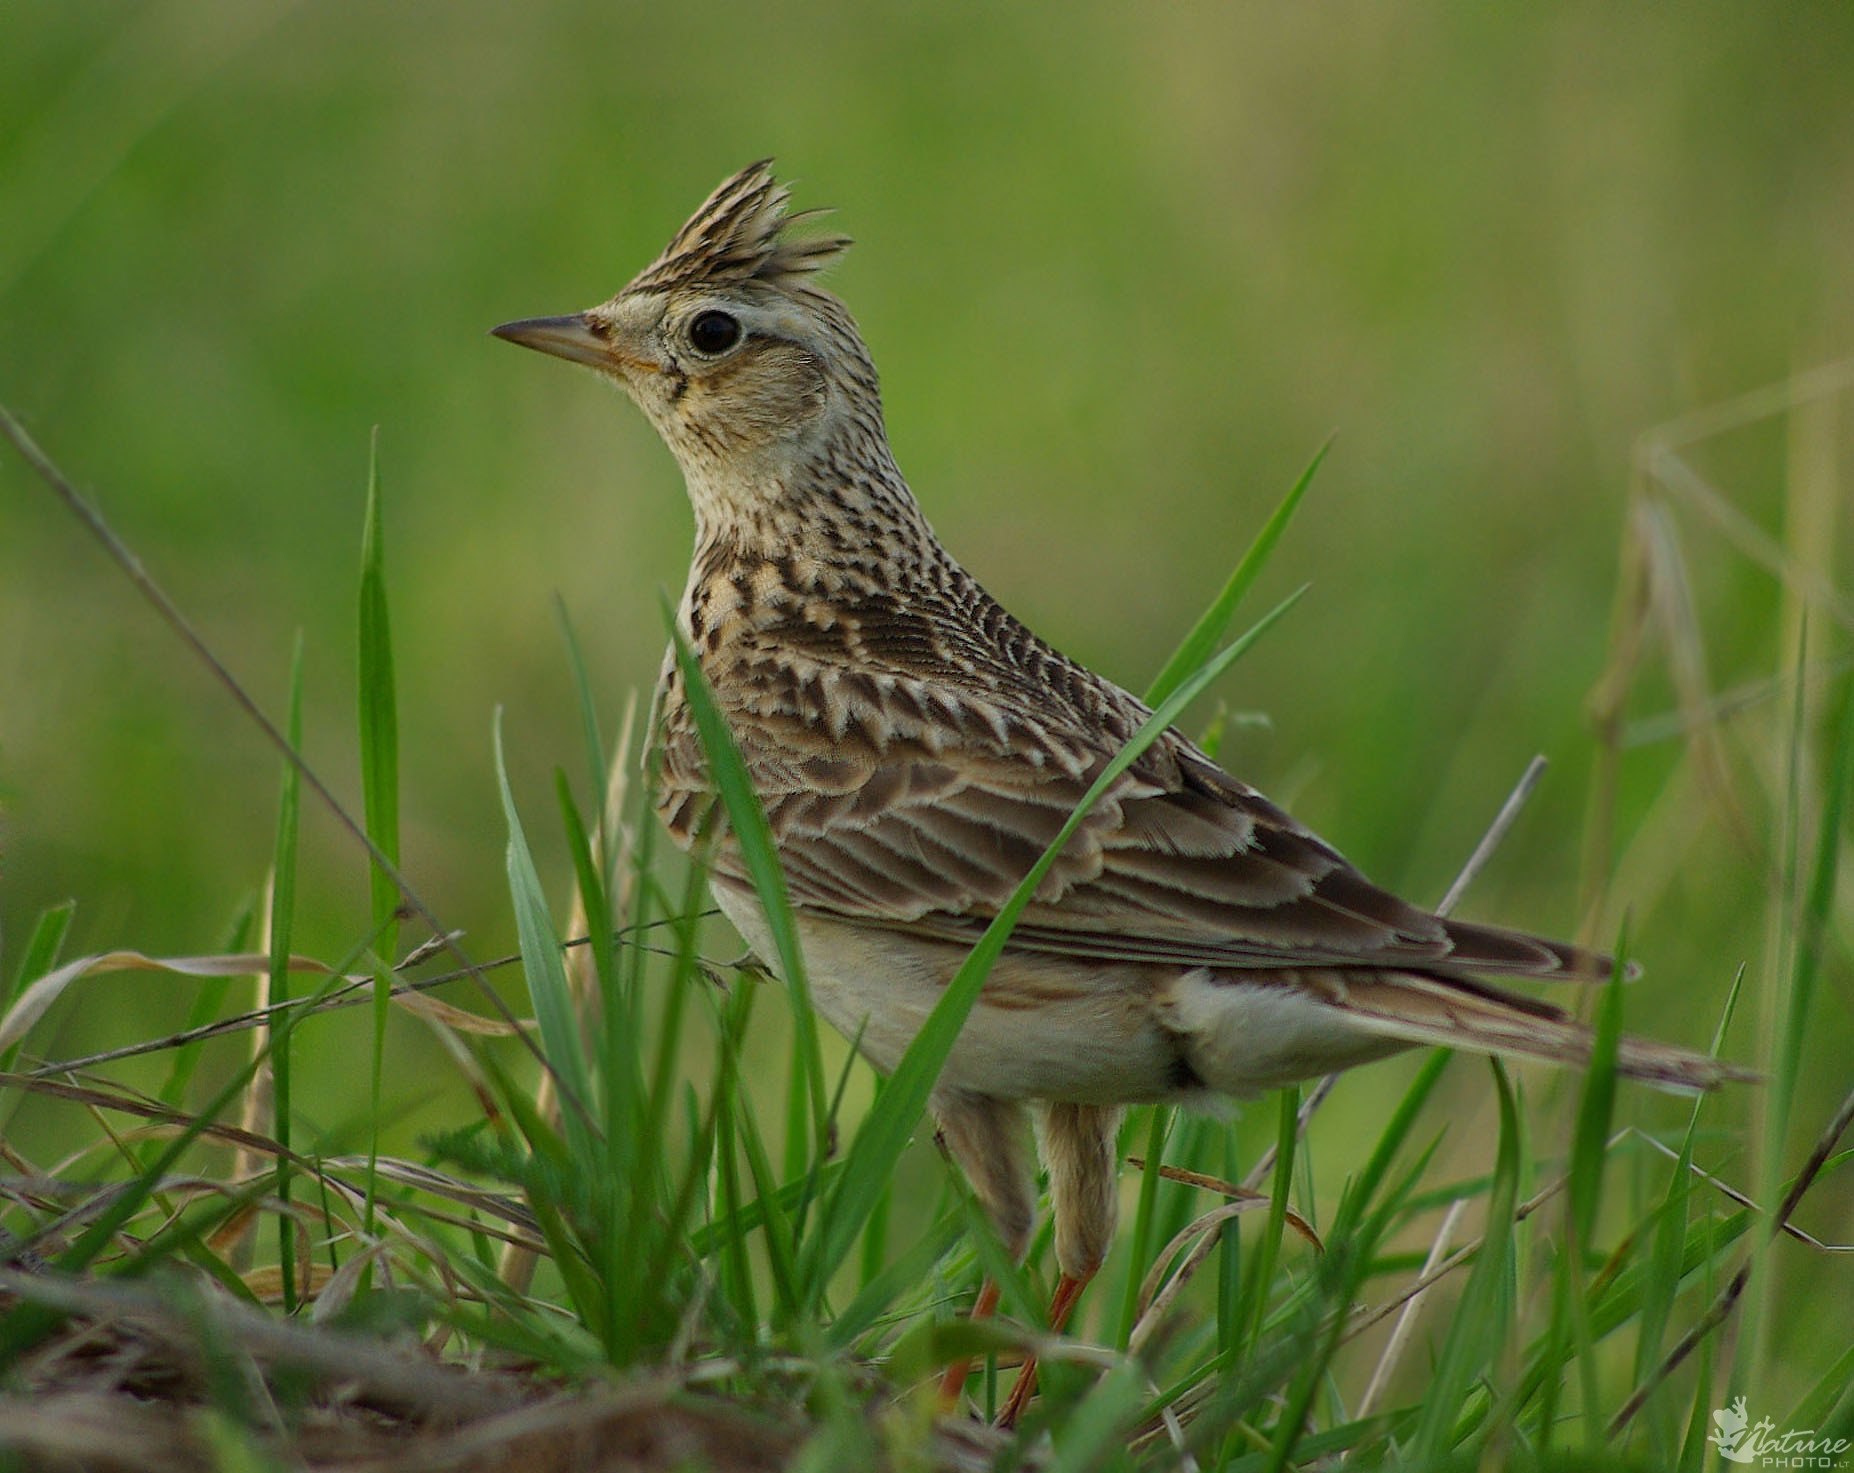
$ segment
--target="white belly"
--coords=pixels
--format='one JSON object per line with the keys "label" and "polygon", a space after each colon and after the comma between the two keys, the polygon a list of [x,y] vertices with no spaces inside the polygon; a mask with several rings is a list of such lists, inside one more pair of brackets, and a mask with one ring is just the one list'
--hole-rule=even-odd
{"label": "white belly", "polygon": [[[1109,1104],[1173,1099],[1179,1095],[1178,1046],[1155,1016],[1150,969],[1108,965],[1082,971],[1075,962],[1010,954],[998,961],[941,1074],[941,1087],[999,1098]],[[799,939],[815,1009],[883,1072],[892,1071],[965,957],[964,947],[806,916],[799,918]],[[713,886],[720,907],[760,958],[777,971],[777,953],[756,898],[732,885]]]}
{"label": "white belly", "polygon": [[1175,975],[1164,989],[1160,1006],[1166,1026],[1184,1041],[1192,1068],[1210,1089],[1237,1098],[1250,1098],[1274,1088],[1330,1073],[1404,1050],[1409,1043],[1385,1036],[1329,1000],[1321,987],[1296,985],[1290,976],[1268,980],[1246,980],[1242,972],[1193,969]]}
{"label": "white belly", "polygon": [[[1204,1100],[1205,1092],[1241,1098],[1373,1060],[1410,1047],[1337,1005],[1318,974],[1260,976],[1163,966],[1091,964],[1063,958],[1008,953],[997,962],[941,1074],[942,1087],[999,1098],[1105,1104]],[[804,915],[799,920],[800,941],[815,1008],[882,1072],[892,1071],[965,957],[964,947]],[[776,952],[756,898],[734,886],[715,885],[716,900],[758,955],[776,970]]]}

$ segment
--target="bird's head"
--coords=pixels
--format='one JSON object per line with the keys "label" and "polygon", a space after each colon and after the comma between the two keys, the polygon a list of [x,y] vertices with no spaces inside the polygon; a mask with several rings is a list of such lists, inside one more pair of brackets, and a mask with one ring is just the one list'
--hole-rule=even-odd
{"label": "bird's head", "polygon": [[881,437],[879,392],[873,367],[849,313],[837,299],[814,284],[814,274],[850,244],[843,236],[786,237],[788,195],[763,160],[723,181],[673,238],[660,256],[611,299],[584,312],[512,322],[492,329],[496,336],[594,368],[618,382],[645,413],[681,464],[698,504],[717,495],[731,500],[787,479],[840,429],[854,425]]}

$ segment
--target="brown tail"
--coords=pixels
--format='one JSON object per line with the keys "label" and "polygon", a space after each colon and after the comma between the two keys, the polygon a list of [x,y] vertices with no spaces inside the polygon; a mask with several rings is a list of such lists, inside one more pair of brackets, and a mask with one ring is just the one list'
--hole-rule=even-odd
{"label": "brown tail", "polygon": [[[1554,1005],[1510,994],[1477,981],[1410,974],[1360,972],[1345,974],[1345,1012],[1375,1031],[1411,1042],[1473,1049],[1503,1056],[1534,1059],[1582,1068],[1590,1061],[1593,1032]],[[1753,1071],[1670,1044],[1626,1036],[1619,1043],[1618,1068],[1622,1074],[1676,1092],[1706,1091],[1728,1081],[1754,1082],[1761,1077]]]}

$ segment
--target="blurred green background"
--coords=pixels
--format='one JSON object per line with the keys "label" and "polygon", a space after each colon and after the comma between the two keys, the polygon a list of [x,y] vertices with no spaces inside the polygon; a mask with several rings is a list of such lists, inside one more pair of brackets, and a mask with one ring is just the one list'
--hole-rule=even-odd
{"label": "blurred green background", "polygon": [[[659,590],[680,588],[691,530],[675,467],[639,417],[598,382],[486,338],[494,322],[591,305],[630,277],[722,175],[764,154],[860,243],[834,277],[882,366],[896,453],[945,541],[1021,616],[1068,652],[1140,688],[1323,438],[1340,434],[1262,594],[1314,589],[1220,694],[1271,723],[1232,725],[1222,755],[1383,879],[1433,901],[1535,750],[1554,769],[1465,913],[1567,933],[1577,927],[1593,746],[1582,701],[1606,660],[1635,439],[1659,423],[1854,350],[1854,12],[1845,6],[989,6],[211,3],[15,0],[0,11],[0,391],[268,706],[281,710],[293,636],[306,638],[309,757],[357,806],[352,701],[355,588],[369,433],[378,424],[400,680],[407,874],[482,956],[511,942],[489,724],[503,706],[516,786],[537,831],[550,832],[549,770],[583,771],[575,704],[552,608],[557,593],[575,620],[610,722],[660,658]],[[276,758],[41,486],[8,454],[0,458],[0,958],[9,969],[38,910],[77,897],[71,953],[125,946],[168,953],[211,949],[269,862]],[[1678,741],[1633,748],[1623,764],[1617,851],[1635,841],[1601,930],[1628,909],[1649,973],[1629,1001],[1634,1026],[1703,1046],[1737,964],[1765,986],[1777,700],[1727,732],[1737,824],[1690,782]],[[1844,503],[1850,440],[1847,394],[1696,446],[1691,458],[1754,524],[1783,540],[1803,481],[1818,515]],[[1732,687],[1788,664],[1779,587],[1695,519],[1683,531],[1714,682]],[[191,992],[162,981],[89,982],[31,1040],[55,1058],[172,1027]],[[333,958],[365,931],[365,871],[354,849],[314,810],[307,821],[298,945]],[[1837,939],[1798,1110],[1800,1141],[1844,1088],[1853,1040],[1844,930]],[[398,1023],[393,1058],[405,1132],[467,1106],[417,1024]],[[306,1108],[333,1120],[359,1108],[358,1081],[337,1071],[308,1089]],[[1672,704],[1654,649],[1633,715]],[[1369,1112],[1391,1074],[1365,1074],[1334,1105]],[[1832,522],[1808,551],[1834,577],[1849,536]],[[1665,1125],[1684,1107],[1633,1093],[1631,1110]],[[1477,1074],[1463,1110],[1492,1108]],[[365,1034],[329,1023],[324,1048]]]}

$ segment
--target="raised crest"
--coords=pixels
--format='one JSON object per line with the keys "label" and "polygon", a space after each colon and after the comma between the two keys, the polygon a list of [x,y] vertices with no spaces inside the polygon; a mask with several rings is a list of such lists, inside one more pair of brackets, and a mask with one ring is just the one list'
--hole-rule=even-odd
{"label": "raised crest", "polygon": [[735,283],[756,280],[777,286],[824,268],[850,245],[849,237],[838,234],[793,238],[785,233],[792,224],[829,213],[821,208],[788,214],[789,188],[774,179],[770,158],[752,163],[720,184],[677,232],[663,252],[630,283],[627,292],[665,292],[702,282]]}

